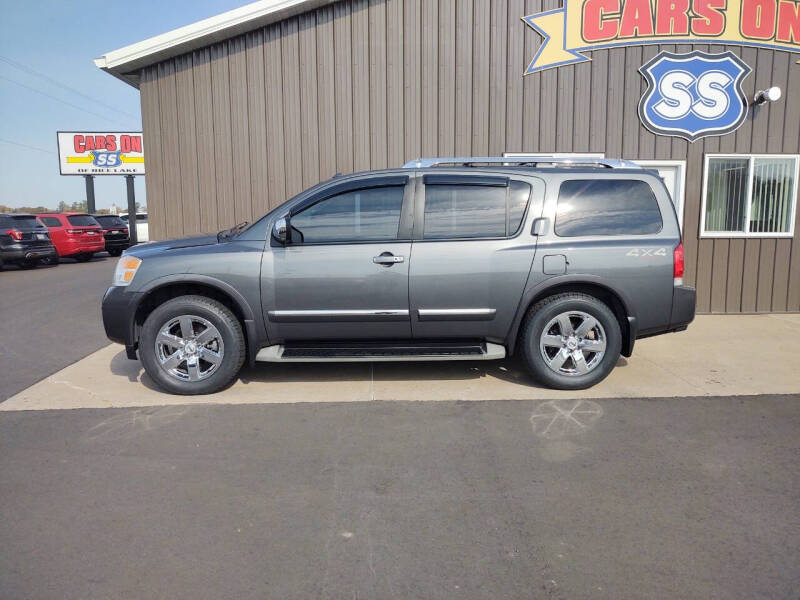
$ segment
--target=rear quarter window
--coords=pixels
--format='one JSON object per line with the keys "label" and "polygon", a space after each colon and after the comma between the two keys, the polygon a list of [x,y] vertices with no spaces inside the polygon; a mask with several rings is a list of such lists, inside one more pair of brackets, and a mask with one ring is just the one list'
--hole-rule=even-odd
{"label": "rear quarter window", "polygon": [[77,226],[99,226],[98,222],[92,217],[88,215],[68,215],[67,219],[70,225]]}
{"label": "rear quarter window", "polygon": [[640,235],[653,234],[661,231],[663,223],[657,200],[650,186],[644,181],[634,180],[593,179],[595,180],[571,180],[563,182],[559,191],[555,225],[555,234],[562,237]]}

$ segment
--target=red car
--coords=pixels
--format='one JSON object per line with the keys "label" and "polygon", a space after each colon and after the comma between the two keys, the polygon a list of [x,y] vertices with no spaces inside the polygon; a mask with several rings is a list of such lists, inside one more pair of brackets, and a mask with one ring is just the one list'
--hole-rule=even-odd
{"label": "red car", "polygon": [[93,217],[87,214],[75,213],[48,213],[37,215],[41,222],[48,228],[51,240],[57,251],[58,255],[49,261],[57,262],[60,257],[70,257],[82,262],[90,260],[95,253],[105,250],[105,241],[102,227]]}

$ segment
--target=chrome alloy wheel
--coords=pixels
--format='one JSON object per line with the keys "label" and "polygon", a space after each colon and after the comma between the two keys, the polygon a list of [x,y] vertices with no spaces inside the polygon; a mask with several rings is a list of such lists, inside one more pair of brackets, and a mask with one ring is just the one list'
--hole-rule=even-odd
{"label": "chrome alloy wheel", "polygon": [[569,311],[560,314],[550,320],[544,329],[540,339],[540,353],[551,370],[562,375],[579,376],[589,373],[599,365],[606,351],[607,339],[604,329],[597,319],[582,311]]}
{"label": "chrome alloy wheel", "polygon": [[224,356],[224,343],[219,330],[211,323],[202,317],[191,315],[181,315],[170,320],[161,328],[156,338],[155,345],[156,356],[160,365],[169,375],[183,381],[198,381],[207,378],[219,368]]}

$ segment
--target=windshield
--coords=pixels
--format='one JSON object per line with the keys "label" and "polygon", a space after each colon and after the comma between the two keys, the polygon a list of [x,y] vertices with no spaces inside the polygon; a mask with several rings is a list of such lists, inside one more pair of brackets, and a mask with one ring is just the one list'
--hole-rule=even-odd
{"label": "windshield", "polygon": [[94,217],[102,226],[106,228],[115,227],[125,227],[126,223],[119,217],[115,215],[99,215]]}
{"label": "windshield", "polygon": [[34,228],[43,227],[42,223],[35,216],[25,215],[6,215],[7,218],[10,218],[10,226],[20,228]]}
{"label": "windshield", "polygon": [[92,216],[88,215],[68,215],[67,219],[70,225],[77,226],[98,226],[99,224]]}

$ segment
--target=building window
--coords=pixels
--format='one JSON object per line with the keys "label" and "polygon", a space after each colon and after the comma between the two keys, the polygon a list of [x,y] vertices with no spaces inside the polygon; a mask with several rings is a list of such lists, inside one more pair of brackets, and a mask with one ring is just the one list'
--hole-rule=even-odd
{"label": "building window", "polygon": [[709,237],[789,237],[793,235],[797,196],[798,165],[800,157],[792,155],[706,155],[704,194],[701,235]]}

